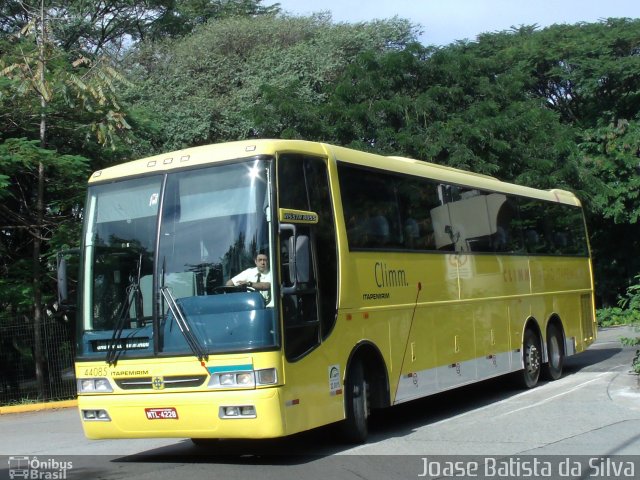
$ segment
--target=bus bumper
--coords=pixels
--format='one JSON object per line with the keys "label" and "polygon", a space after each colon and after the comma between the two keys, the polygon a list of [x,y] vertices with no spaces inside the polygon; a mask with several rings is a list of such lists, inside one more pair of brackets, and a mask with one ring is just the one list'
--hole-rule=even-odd
{"label": "bus bumper", "polygon": [[[165,437],[188,438],[273,438],[286,435],[285,422],[279,387],[254,390],[143,394],[107,395],[78,395],[78,406],[81,420],[86,437],[92,439],[121,438],[161,438]],[[255,415],[224,416],[224,407],[251,407],[255,407]],[[98,411],[104,411],[108,417],[95,415]]]}

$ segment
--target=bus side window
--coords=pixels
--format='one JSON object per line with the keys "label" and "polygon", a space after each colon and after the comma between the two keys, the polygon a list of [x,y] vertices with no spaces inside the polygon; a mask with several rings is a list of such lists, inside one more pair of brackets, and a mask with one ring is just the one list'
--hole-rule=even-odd
{"label": "bus side window", "polygon": [[527,251],[532,252],[536,252],[540,245],[540,237],[537,231],[533,229],[528,229],[524,231],[525,244]]}
{"label": "bus side window", "polygon": [[588,255],[588,251],[584,231],[584,222],[581,209],[575,206],[552,202],[548,202],[532,199],[519,199],[520,212],[523,232],[527,252],[548,255]]}
{"label": "bus side window", "polygon": [[399,211],[403,226],[402,246],[408,250],[435,250],[436,246],[431,209],[439,205],[437,193],[437,188],[434,182],[426,179],[420,179],[398,178],[396,182]]}
{"label": "bus side window", "polygon": [[350,165],[338,164],[339,175],[348,240],[350,249],[385,249],[402,247],[404,241],[403,229],[398,202],[397,180],[394,176]]}
{"label": "bus side window", "polygon": [[522,239],[519,227],[519,218],[517,206],[514,198],[500,194],[490,194],[488,200],[489,221],[492,226],[495,225],[495,232],[492,239],[492,251],[498,253],[517,253],[523,251]]}

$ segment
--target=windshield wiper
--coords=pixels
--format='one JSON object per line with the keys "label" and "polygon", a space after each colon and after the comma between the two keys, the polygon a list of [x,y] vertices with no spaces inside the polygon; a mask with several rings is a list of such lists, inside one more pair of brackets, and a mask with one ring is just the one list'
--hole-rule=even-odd
{"label": "windshield wiper", "polygon": [[110,341],[109,342],[107,352],[106,361],[110,366],[115,365],[122,349],[120,342],[125,325],[125,321],[129,319],[129,310],[132,303],[131,298],[136,294],[131,292],[137,287],[133,285],[127,287],[126,298],[121,310]]}
{"label": "windshield wiper", "polygon": [[110,341],[108,345],[106,360],[108,366],[115,365],[124,347],[120,342],[126,321],[130,318],[129,313],[132,304],[135,304],[136,320],[140,323],[141,315],[142,294],[140,288],[140,284],[142,260],[142,254],[140,254],[138,262],[137,279],[131,282],[126,291],[126,298],[119,315]]}
{"label": "windshield wiper", "polygon": [[199,361],[208,360],[208,356],[199,342],[189,325],[188,321],[181,308],[177,303],[168,286],[161,286],[160,291],[173,315],[178,326],[190,348]]}

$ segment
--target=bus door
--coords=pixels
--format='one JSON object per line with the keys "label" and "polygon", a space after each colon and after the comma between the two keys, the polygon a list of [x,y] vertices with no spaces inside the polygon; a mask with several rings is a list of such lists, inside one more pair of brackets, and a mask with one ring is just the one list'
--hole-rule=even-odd
{"label": "bus door", "polygon": [[[288,432],[297,431],[342,418],[343,410],[342,398],[331,391],[329,377],[336,360],[327,348],[321,348],[329,337],[336,320],[337,308],[337,247],[334,218],[329,185],[326,159],[298,154],[283,154],[278,157],[278,200],[280,227],[279,242],[282,322],[285,358],[285,397]],[[327,408],[309,408],[310,405],[322,405]]]}

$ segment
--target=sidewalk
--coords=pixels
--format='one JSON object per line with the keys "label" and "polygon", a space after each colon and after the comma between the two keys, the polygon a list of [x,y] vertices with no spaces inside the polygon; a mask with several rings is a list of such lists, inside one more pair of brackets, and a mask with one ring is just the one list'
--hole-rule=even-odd
{"label": "sidewalk", "polygon": [[[612,401],[626,408],[636,410],[640,410],[640,376],[631,371],[631,362],[629,365],[622,368],[612,380],[608,388],[608,392]],[[628,326],[617,326],[599,329],[596,345],[608,342],[620,345],[620,337],[635,337],[640,335],[636,328]],[[623,347],[634,351],[638,347]]]}
{"label": "sidewalk", "polygon": [[15,413],[19,413],[34,412],[44,410],[50,410],[64,408],[77,407],[77,400],[73,399],[74,400],[68,400],[51,402],[41,403],[28,403],[19,405],[5,406],[0,406],[0,415]]}
{"label": "sidewalk", "polygon": [[620,372],[611,382],[609,386],[609,394],[613,402],[623,406],[626,408],[640,411],[640,377],[636,374],[625,372]]}

